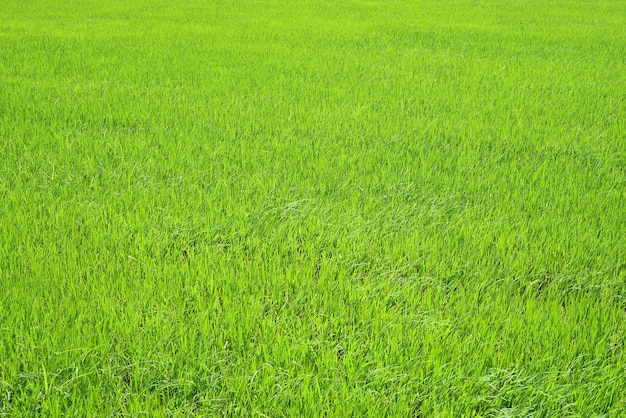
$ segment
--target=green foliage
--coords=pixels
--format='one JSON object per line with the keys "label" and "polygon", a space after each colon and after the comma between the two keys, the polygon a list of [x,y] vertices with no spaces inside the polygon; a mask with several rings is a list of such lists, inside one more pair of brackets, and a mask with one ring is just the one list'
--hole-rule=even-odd
{"label": "green foliage", "polygon": [[240,0],[110,1],[4,0],[0,14],[0,416],[398,416],[415,417],[626,416],[626,70],[626,3],[622,1],[404,1]]}

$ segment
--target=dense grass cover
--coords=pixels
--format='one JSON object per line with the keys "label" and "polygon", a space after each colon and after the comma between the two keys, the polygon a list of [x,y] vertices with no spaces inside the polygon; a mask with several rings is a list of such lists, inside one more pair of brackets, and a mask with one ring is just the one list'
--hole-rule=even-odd
{"label": "dense grass cover", "polygon": [[623,416],[626,410],[626,1],[244,0],[231,1],[171,0],[104,1],[2,0],[0,12],[0,414],[14,416],[189,416],[561,416]]}

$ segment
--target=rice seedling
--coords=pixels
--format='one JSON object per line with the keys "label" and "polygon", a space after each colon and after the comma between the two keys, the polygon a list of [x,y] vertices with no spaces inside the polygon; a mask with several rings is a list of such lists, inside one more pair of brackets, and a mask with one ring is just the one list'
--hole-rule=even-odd
{"label": "rice seedling", "polygon": [[0,14],[0,415],[13,416],[520,416],[618,416],[626,414],[626,141],[625,1],[376,1],[266,0],[216,1],[176,0],[101,1],[5,0]]}

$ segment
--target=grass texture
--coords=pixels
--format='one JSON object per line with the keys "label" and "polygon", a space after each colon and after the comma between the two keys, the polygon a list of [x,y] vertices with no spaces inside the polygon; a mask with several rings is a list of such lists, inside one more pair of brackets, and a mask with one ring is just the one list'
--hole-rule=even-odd
{"label": "grass texture", "polygon": [[106,0],[2,0],[0,14],[0,415],[23,416],[473,417],[626,416],[626,2],[622,0],[383,0]]}

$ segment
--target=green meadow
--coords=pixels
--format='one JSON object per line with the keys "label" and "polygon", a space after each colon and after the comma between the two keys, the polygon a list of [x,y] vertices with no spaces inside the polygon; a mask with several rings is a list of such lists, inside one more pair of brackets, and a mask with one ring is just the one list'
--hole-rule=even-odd
{"label": "green meadow", "polygon": [[0,5],[0,417],[62,416],[427,417],[626,417],[626,0],[70,0],[1,0]]}

